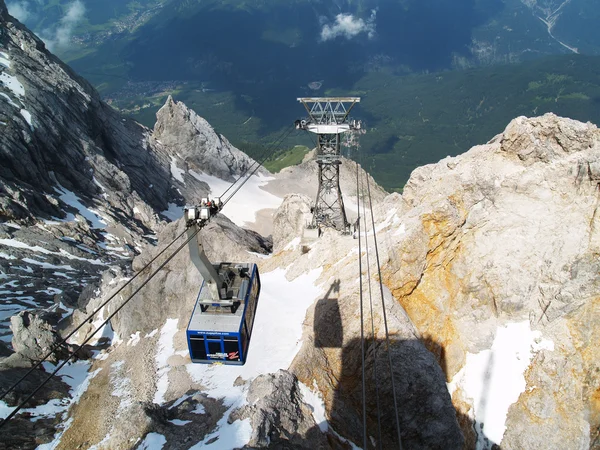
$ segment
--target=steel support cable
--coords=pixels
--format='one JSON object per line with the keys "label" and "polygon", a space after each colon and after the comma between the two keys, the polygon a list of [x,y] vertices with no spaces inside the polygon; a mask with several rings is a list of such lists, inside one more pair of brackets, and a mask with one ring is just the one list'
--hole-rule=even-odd
{"label": "steel support cable", "polygon": [[402,450],[402,442],[399,417],[398,412],[398,406],[392,360],[391,355],[391,350],[389,338],[389,334],[383,287],[379,254],[378,250],[377,237],[375,227],[372,199],[369,179],[367,175],[366,180],[367,188],[373,235],[378,275],[384,322],[386,345],[392,388],[396,426],[398,438],[399,449]]}
{"label": "steel support cable", "polygon": [[[244,185],[258,170],[266,160],[268,155],[263,158],[263,160],[259,162],[253,171],[245,178],[241,184],[239,184],[230,196],[222,202],[224,208],[226,203],[228,203],[232,198]],[[294,129],[290,129],[290,130],[286,132],[284,136],[275,144],[279,145],[285,139],[289,136]],[[239,179],[234,183],[235,185]]]}
{"label": "steel support cable", "polygon": [[199,227],[192,235],[187,238],[185,242],[178,247],[148,278],[112,313],[108,317],[100,326],[96,328],[92,334],[83,341],[78,347],[70,353],[62,363],[60,363],[52,373],[24,400],[0,423],[0,429],[22,409],[33,397],[38,391],[42,388],[69,362],[72,357],[99,332],[134,296],[155,276],[199,233],[200,229]]}
{"label": "steel support cable", "polygon": [[[90,320],[122,291],[149,267],[161,256],[180,238],[187,232],[187,229],[180,234],[163,249],[156,256],[95,310],[83,320],[81,324],[71,331],[68,336],[52,346],[48,353],[40,360],[30,368],[28,372],[24,375],[0,395],[0,400],[2,400],[30,375],[59,348],[62,346]],[[17,409],[2,422],[0,422],[0,427],[16,414],[21,409],[49,380],[53,376],[60,370],[73,355],[76,352],[96,334],[98,330],[108,322],[114,315],[113,313],[99,328],[95,330],[89,338],[73,353],[67,358],[65,362],[29,396]],[[265,151],[264,158],[254,170],[250,176],[251,177],[265,161],[268,156],[270,150],[284,140],[291,132],[291,130],[285,130],[277,139],[273,145]],[[223,196],[245,175],[256,162],[256,161],[221,195]],[[150,279],[156,275],[156,271],[152,276],[145,281],[142,285],[116,312],[118,312]],[[166,262],[169,262],[175,254],[179,252],[190,240],[189,238]],[[247,180],[245,180],[234,192],[227,200],[228,202],[235,195]]]}
{"label": "steel support cable", "polygon": [[285,129],[273,142],[263,153],[260,157],[262,160],[262,162],[258,162],[255,160],[221,195],[223,198],[241,179],[245,177],[248,172],[252,169],[254,165],[258,163],[258,168],[264,163],[275,147],[277,147],[287,136],[292,130]]}
{"label": "steel support cable", "polygon": [[[367,233],[367,228],[365,225],[366,256],[367,266],[368,290],[370,307],[371,331],[373,338],[373,347],[374,351],[373,360],[373,371],[376,393],[377,420],[378,430],[378,446],[380,450],[382,449],[381,409],[380,403],[379,380],[377,366],[377,347],[374,323],[373,305],[373,301],[371,285],[371,273],[370,266],[369,245]],[[363,210],[363,217],[367,217],[365,204],[364,200],[362,204]],[[363,176],[361,177],[361,189],[364,194]],[[362,161],[362,154],[360,160]]]}
{"label": "steel support cable", "polygon": [[12,391],[32,373],[57,350],[62,346],[90,320],[111,301],[124,289],[130,284],[149,267],[161,256],[180,238],[187,232],[185,230],[172,241],[147,264],[131,278],[120,288],[82,321],[82,323],[73,330],[63,339],[59,342],[53,345],[45,356],[29,369],[29,371],[25,374],[10,387],[0,395],[0,400],[4,399]]}
{"label": "steel support cable", "polygon": [[363,402],[362,406],[363,422],[363,448],[367,450],[367,426],[366,403],[366,387],[365,364],[365,352],[364,329],[363,304],[363,293],[362,270],[362,257],[361,238],[360,215],[360,190],[358,164],[357,167],[356,177],[357,187],[357,206],[358,216],[357,224],[358,222],[359,266],[359,285],[360,307],[361,337],[361,353],[362,375],[362,398]]}

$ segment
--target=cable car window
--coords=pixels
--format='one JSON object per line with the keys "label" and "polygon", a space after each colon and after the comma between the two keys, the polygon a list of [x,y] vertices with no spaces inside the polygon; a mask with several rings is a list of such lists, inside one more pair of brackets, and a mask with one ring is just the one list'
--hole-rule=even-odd
{"label": "cable car window", "polygon": [[245,322],[242,326],[241,339],[242,337],[242,349],[244,353],[244,355],[246,355],[248,346],[248,335],[246,327],[246,326]]}
{"label": "cable car window", "polygon": [[205,360],[207,357],[204,339],[204,337],[190,337],[190,346],[192,355],[192,359],[196,359]]}
{"label": "cable car window", "polygon": [[258,287],[258,279],[254,278],[251,291],[248,297],[248,302],[245,319],[248,329],[248,331],[251,335],[253,326],[256,310]]}
{"label": "cable car window", "polygon": [[222,354],[221,345],[221,341],[208,341],[208,356],[212,359],[222,358],[221,357],[221,352]]}

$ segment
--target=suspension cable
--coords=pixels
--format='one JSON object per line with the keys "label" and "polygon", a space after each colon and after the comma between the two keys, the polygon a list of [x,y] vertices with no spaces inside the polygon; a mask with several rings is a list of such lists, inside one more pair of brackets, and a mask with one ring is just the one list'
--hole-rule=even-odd
{"label": "suspension cable", "polygon": [[[75,354],[127,304],[162,268],[197,235],[200,230],[198,228],[185,242],[179,246],[177,250],[163,262],[159,268],[134,291],[100,326],[95,329],[92,333],[76,350],[72,351],[64,361],[23,401],[0,423],[0,428],[18,413],[44,385],[63,368]],[[118,290],[109,298],[105,301],[78,326],[65,338],[52,346],[49,352],[39,361],[24,375],[8,389],[0,395],[0,401],[4,398],[45,361],[60,347],[65,344],[77,332],[92,318],[159,258],[169,248],[180,238],[187,232],[187,228],[172,241],[162,250],[147,264],[131,278]],[[256,163],[256,166],[250,174],[234,191],[223,203],[223,207],[258,170],[264,163],[274,148],[279,145],[291,134],[292,130],[288,129],[281,133],[272,145],[264,151],[263,158],[259,161],[254,161],[239,178],[232,183],[221,196],[225,196],[249,171]]]}
{"label": "suspension cable", "polygon": [[32,399],[34,395],[52,379],[70,360],[75,354],[79,351],[122,309],[140,290],[146,286],[151,279],[157,274],[199,233],[200,228],[198,228],[187,238],[185,242],[178,247],[138,288],[112,313],[108,317],[100,326],[95,329],[93,333],[89,336],[79,345],[77,349],[73,350],[62,363],[60,363],[52,373],[24,400],[0,423],[0,429],[11,419]]}
{"label": "suspension cable", "polygon": [[[14,383],[0,395],[0,400],[2,400],[38,368],[51,356],[72,337],[101,310],[137,278],[172,246],[178,240],[187,232],[187,228],[164,248],[148,263],[113,294],[83,320],[81,324],[75,328],[64,338],[60,342],[53,344],[49,351],[42,359],[38,361],[18,380]],[[285,130],[269,148],[263,153],[263,158],[245,181],[227,198],[226,203],[237,193],[250,177],[254,175],[268,157],[271,150],[289,136],[292,130]],[[220,196],[223,197],[241,179],[245,176],[248,172],[257,162],[255,161],[237,180],[233,182],[225,192]],[[47,381],[46,381],[34,391],[18,409],[22,407]],[[50,376],[54,376],[57,371],[64,366],[71,356]],[[0,423],[0,426],[14,416],[14,414],[12,414]],[[93,336],[108,321],[106,321],[90,336]],[[155,275],[154,273],[148,280],[142,284],[142,287]],[[186,240],[187,245],[190,239]],[[171,256],[167,262],[172,258]]]}
{"label": "suspension cable", "polygon": [[389,334],[386,311],[380,262],[375,225],[372,199],[369,178],[367,175],[366,180],[369,201],[369,205],[373,234],[374,244],[376,255],[376,259],[383,313],[385,332],[386,345],[392,388],[396,425],[396,429],[398,437],[399,449],[402,450],[402,442],[400,424],[398,410],[398,406],[392,360],[391,356]]}
{"label": "suspension cable", "polygon": [[[258,170],[266,160],[269,155],[265,155],[263,159],[259,162],[251,173],[244,179],[240,185],[236,187],[232,194],[228,196],[228,198],[223,201],[223,208],[232,198],[244,185]],[[294,129],[291,129],[284,133],[284,134],[279,140],[279,141],[275,143],[276,147],[284,141]],[[234,183],[235,185],[239,179]]]}
{"label": "suspension cable", "polygon": [[357,167],[356,175],[357,189],[357,204],[358,218],[357,223],[358,223],[359,257],[359,279],[360,311],[361,333],[361,354],[362,376],[362,397],[363,401],[362,403],[363,425],[363,448],[367,450],[367,425],[366,402],[366,387],[365,364],[365,351],[364,328],[363,305],[363,292],[362,269],[362,258],[360,216],[360,206],[359,177],[358,164]]}
{"label": "suspension cable", "polygon": [[63,339],[59,342],[52,345],[52,346],[46,355],[29,369],[29,371],[25,374],[10,387],[0,395],[0,400],[4,399],[12,391],[32,373],[57,350],[62,346],[86,324],[90,320],[111,301],[124,289],[130,284],[149,267],[161,256],[180,238],[187,232],[185,230],[172,241],[146,265],[131,278],[120,288],[82,321],[82,323],[73,330]]}
{"label": "suspension cable", "polygon": [[[374,322],[373,300],[371,284],[372,284],[370,265],[370,254],[367,230],[367,226],[365,224],[366,257],[367,267],[368,290],[370,310],[371,326],[371,331],[373,338],[373,376],[375,385],[376,395],[377,418],[378,432],[378,446],[380,450],[382,449],[382,439],[381,416],[380,400],[379,381],[377,366],[377,359],[378,347],[376,341]],[[362,204],[363,210],[363,217],[367,217],[365,203],[364,200]],[[361,190],[364,195],[364,190],[363,177],[361,177]],[[360,160],[362,161],[362,154]]]}

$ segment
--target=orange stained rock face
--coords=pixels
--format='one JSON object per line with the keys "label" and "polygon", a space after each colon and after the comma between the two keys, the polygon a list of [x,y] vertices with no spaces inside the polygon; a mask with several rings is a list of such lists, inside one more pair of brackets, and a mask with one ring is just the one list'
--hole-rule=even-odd
{"label": "orange stained rock face", "polygon": [[464,397],[464,393],[459,386],[452,396],[452,402],[456,410],[457,420],[463,434],[465,442],[463,449],[468,450],[476,448],[477,435],[476,434],[473,425],[473,420],[469,417],[472,412],[472,406]]}
{"label": "orange stained rock face", "polygon": [[393,275],[384,276],[385,281],[394,296],[401,304],[419,331],[425,338],[425,342],[430,351],[433,350],[449,382],[453,376],[464,364],[466,356],[462,342],[462,335],[458,330],[454,321],[453,315],[461,288],[461,281],[452,273],[452,264],[446,266],[434,265],[427,268],[418,286],[410,294],[406,295],[405,285],[396,290],[393,286],[399,284]]}
{"label": "orange stained rock face", "polygon": [[573,375],[581,379],[583,386],[583,400],[587,402],[592,443],[596,438],[598,444],[600,444],[600,347],[597,342],[600,342],[600,329],[596,324],[600,323],[600,297],[597,297],[578,310],[568,322],[570,332],[576,347],[576,351],[581,354],[584,364],[584,372]]}

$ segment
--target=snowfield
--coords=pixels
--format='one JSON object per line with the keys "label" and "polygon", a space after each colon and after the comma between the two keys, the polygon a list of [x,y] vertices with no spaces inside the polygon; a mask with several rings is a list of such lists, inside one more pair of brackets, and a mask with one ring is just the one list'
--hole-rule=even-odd
{"label": "snowfield", "polygon": [[[282,204],[282,199],[260,188],[275,178],[258,174],[251,176],[239,191],[227,203],[221,212],[238,226],[243,226],[249,223],[255,222],[257,212],[264,209],[276,209]],[[221,195],[227,191],[226,196],[220,200],[227,201],[229,197],[242,182],[240,180],[233,188],[229,189],[232,183],[204,173],[198,173],[193,171],[189,171],[190,175],[200,181],[207,183],[210,188],[212,196],[216,197]]]}
{"label": "snowfield", "polygon": [[518,400],[521,393],[525,391],[526,383],[524,375],[534,355],[543,349],[554,351],[554,342],[541,339],[541,332],[531,330],[528,320],[498,328],[491,349],[474,354],[468,353],[465,366],[457,373],[448,387],[451,395],[459,387],[473,400],[476,428],[484,431],[478,434],[477,450],[491,450],[493,444],[500,444],[506,429],[505,423],[509,407]]}
{"label": "snowfield", "polygon": [[[222,399],[229,408],[215,430],[192,448],[221,449],[240,447],[246,444],[250,438],[251,429],[248,421],[238,421],[228,424],[229,416],[233,410],[245,404],[245,393],[247,386],[233,386],[238,376],[245,380],[251,380],[261,374],[272,373],[280,369],[288,369],[301,346],[302,328],[307,309],[321,294],[321,289],[314,285],[321,273],[321,269],[314,270],[291,281],[286,280],[286,270],[278,269],[261,275],[262,286],[247,360],[244,366],[225,365],[187,364],[186,370],[194,381],[206,387],[205,394],[216,399]],[[168,388],[168,373],[170,369],[167,362],[170,357],[176,354],[173,344],[173,338],[178,327],[177,319],[168,319],[162,329],[159,344],[160,352],[155,356],[159,371],[159,378],[154,402],[164,403],[164,395]],[[323,426],[324,414],[320,413],[318,422]],[[143,448],[162,448],[150,447],[151,443],[145,443]],[[220,439],[210,444],[206,443],[216,437]],[[314,395],[308,400],[319,403]]]}

